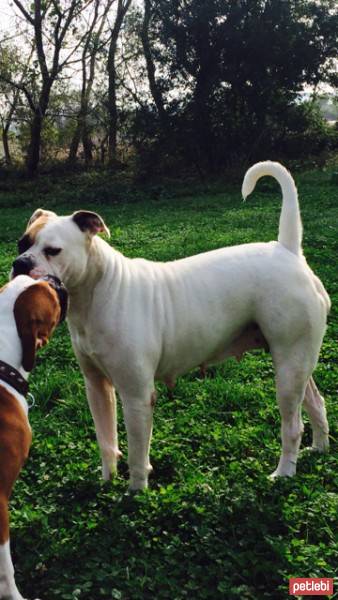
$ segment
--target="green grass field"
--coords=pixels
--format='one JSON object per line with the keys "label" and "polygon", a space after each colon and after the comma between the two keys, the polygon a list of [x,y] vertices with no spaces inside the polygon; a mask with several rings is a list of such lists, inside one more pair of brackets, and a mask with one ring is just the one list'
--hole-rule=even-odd
{"label": "green grass field", "polygon": [[[64,325],[40,356],[30,384],[37,403],[29,415],[34,434],[30,458],[16,485],[11,502],[12,518],[12,543],[18,586],[25,597],[47,600],[69,599],[104,600],[288,599],[288,578],[312,576],[333,577],[338,563],[337,530],[338,501],[337,490],[337,350],[334,344],[337,333],[337,180],[330,172],[301,173],[297,179],[304,226],[304,250],[310,265],[321,278],[334,303],[315,378],[326,400],[331,433],[331,452],[325,456],[301,455],[296,478],[271,482],[267,477],[277,464],[280,447],[280,422],[274,394],[273,366],[269,356],[259,352],[247,354],[241,363],[231,360],[211,370],[203,381],[197,370],[178,380],[172,400],[160,384],[151,454],[154,470],[149,490],[134,497],[127,496],[126,438],[121,412],[119,416],[120,445],[123,455],[117,480],[104,484],[100,479],[100,459],[82,381]],[[35,185],[22,183],[15,191],[3,184],[0,193],[1,224],[0,283],[5,283],[16,251],[16,242],[34,208],[41,206],[65,213],[84,207],[101,213],[112,230],[111,244],[128,255],[164,261],[231,244],[276,239],[281,204],[278,186],[263,180],[246,204],[241,203],[240,184],[193,191],[187,187],[170,196],[168,189],[154,188],[135,195],[92,175],[51,182],[44,178]],[[303,446],[310,444],[310,428],[306,416]]]}

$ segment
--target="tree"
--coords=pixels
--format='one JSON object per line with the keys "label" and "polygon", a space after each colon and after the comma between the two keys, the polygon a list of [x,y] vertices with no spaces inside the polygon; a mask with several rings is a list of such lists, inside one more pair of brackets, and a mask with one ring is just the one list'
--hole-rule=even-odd
{"label": "tree", "polygon": [[243,159],[253,153],[257,156],[272,147],[271,124],[276,124],[279,131],[283,129],[287,113],[286,108],[292,104],[304,85],[315,85],[319,81],[335,82],[333,63],[336,56],[337,7],[334,0],[302,0],[241,0],[237,2],[224,2],[220,0],[158,0],[152,4],[152,18],[149,25],[151,38],[156,40],[156,64],[165,65],[170,83],[171,107],[171,121],[179,143],[186,156],[198,161],[206,170],[212,170],[237,157]]}
{"label": "tree", "polygon": [[69,161],[75,161],[81,138],[82,140],[86,165],[90,163],[92,159],[92,146],[88,129],[88,114],[91,95],[94,82],[96,66],[98,54],[105,44],[102,40],[102,35],[109,11],[115,0],[106,0],[101,15],[99,11],[101,0],[95,0],[95,5],[90,25],[84,39],[81,56],[82,78],[82,82],[79,112],[76,119],[76,126],[72,140],[69,153]]}
{"label": "tree", "polygon": [[156,79],[156,68],[152,53],[151,43],[149,35],[149,31],[152,14],[152,5],[151,0],[144,0],[144,12],[142,25],[140,34],[146,65],[150,91],[154,102],[156,106],[162,128],[165,132],[168,126],[168,117],[166,112],[161,88]]}
{"label": "tree", "polygon": [[[30,43],[27,55],[21,48],[20,52],[15,44],[11,41],[5,41],[0,42],[0,115],[2,140],[4,153],[5,164],[9,166],[12,162],[9,140],[10,130],[14,121],[18,119],[18,110],[23,108],[23,90],[26,82],[30,75],[31,67],[31,61],[34,50],[34,43]],[[17,81],[15,85],[11,84],[13,80]]]}
{"label": "tree", "polygon": [[[1,131],[4,154],[4,161],[7,166],[12,165],[12,160],[9,143],[9,133],[20,98],[20,90],[11,86],[8,82],[17,71],[19,62],[19,57],[15,47],[8,43],[1,43],[1,62],[0,64],[2,79],[0,75],[0,93],[1,97],[0,108],[0,113]],[[24,71],[21,75],[21,83],[23,83],[24,75]]]}
{"label": "tree", "polygon": [[117,135],[117,122],[118,118],[116,94],[116,88],[117,74],[116,70],[117,44],[120,32],[127,12],[131,4],[132,0],[118,0],[117,5],[117,10],[115,20],[111,32],[107,66],[108,74],[108,124],[108,160],[110,165],[113,166],[116,164]]}
{"label": "tree", "polygon": [[12,85],[24,93],[32,112],[32,116],[30,132],[30,139],[26,161],[29,174],[34,175],[37,171],[40,159],[41,135],[43,123],[48,107],[51,90],[60,73],[82,42],[82,38],[67,52],[65,58],[60,58],[62,48],[67,50],[66,37],[72,26],[74,31],[76,21],[82,12],[94,0],[87,0],[86,4],[83,0],[52,0],[45,2],[41,0],[36,0],[27,6],[20,0],[13,0],[26,22],[33,28],[34,39],[40,77],[40,83],[37,95],[25,84],[12,81]]}

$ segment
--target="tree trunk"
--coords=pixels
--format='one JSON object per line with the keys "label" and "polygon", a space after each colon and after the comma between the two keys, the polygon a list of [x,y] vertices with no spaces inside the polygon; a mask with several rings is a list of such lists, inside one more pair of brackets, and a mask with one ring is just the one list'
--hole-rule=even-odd
{"label": "tree trunk", "polygon": [[116,162],[117,136],[117,117],[116,94],[116,66],[115,64],[118,32],[113,32],[109,50],[108,67],[109,76],[108,89],[108,116],[109,120],[108,135],[108,162],[113,167]]}
{"label": "tree trunk", "polygon": [[162,128],[165,130],[168,124],[167,114],[164,107],[164,103],[161,91],[156,81],[156,70],[151,51],[151,47],[149,39],[149,27],[151,16],[151,4],[150,0],[144,0],[144,15],[141,32],[141,38],[146,65],[150,90],[157,109]]}
{"label": "tree trunk", "polygon": [[210,97],[210,83],[206,74],[202,72],[198,75],[194,96],[195,129],[197,136],[197,145],[201,152],[207,167],[208,171],[212,172],[215,167],[215,156],[214,139],[210,115],[210,109],[208,105]]}
{"label": "tree trunk", "polygon": [[89,167],[93,160],[93,143],[87,128],[86,124],[85,123],[82,132],[82,138],[84,154],[85,164],[86,167]]}
{"label": "tree trunk", "polygon": [[41,138],[44,119],[48,107],[51,88],[54,82],[54,78],[50,77],[45,85],[43,85],[40,95],[38,105],[33,114],[33,119],[31,125],[31,136],[27,156],[27,171],[30,176],[35,176],[37,173],[40,161],[41,147]]}
{"label": "tree trunk", "polygon": [[9,129],[6,125],[2,130],[2,139],[4,152],[5,162],[6,165],[9,166],[12,164],[11,156],[9,147],[8,136],[8,129]]}
{"label": "tree trunk", "polygon": [[108,136],[107,134],[100,142],[99,149],[100,147],[100,160],[102,164],[103,166],[105,162],[106,147]]}
{"label": "tree trunk", "polygon": [[81,118],[78,115],[76,126],[71,142],[69,150],[68,159],[69,162],[73,163],[75,162],[77,158],[78,148],[80,143],[83,125]]}
{"label": "tree trunk", "polygon": [[31,132],[29,145],[27,155],[27,168],[29,176],[35,176],[37,172],[40,160],[41,138],[43,119],[39,108],[34,114],[33,119],[31,125]]}
{"label": "tree trunk", "polygon": [[110,79],[108,98],[109,106],[108,111],[109,117],[108,140],[108,162],[112,167],[116,162],[117,140],[117,113],[116,100],[115,77]]}
{"label": "tree trunk", "polygon": [[111,34],[111,38],[109,50],[107,67],[109,80],[108,83],[108,117],[109,121],[108,134],[108,161],[111,166],[116,165],[117,137],[117,125],[118,117],[116,101],[116,61],[117,43],[123,21],[131,3],[131,0],[118,0],[117,12],[115,22]]}

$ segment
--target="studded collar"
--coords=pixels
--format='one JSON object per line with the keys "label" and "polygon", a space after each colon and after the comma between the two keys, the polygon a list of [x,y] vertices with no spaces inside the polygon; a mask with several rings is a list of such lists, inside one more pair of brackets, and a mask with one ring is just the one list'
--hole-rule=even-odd
{"label": "studded collar", "polygon": [[0,360],[0,383],[1,380],[5,382],[11,386],[19,393],[24,396],[26,396],[28,392],[29,388],[28,383],[20,373],[20,372],[5,362]]}

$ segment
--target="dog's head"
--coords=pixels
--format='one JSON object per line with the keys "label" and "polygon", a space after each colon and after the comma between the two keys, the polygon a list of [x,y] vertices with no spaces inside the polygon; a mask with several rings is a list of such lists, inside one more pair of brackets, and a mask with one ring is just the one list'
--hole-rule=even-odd
{"label": "dog's head", "polygon": [[76,287],[85,276],[90,248],[95,234],[105,231],[109,236],[109,231],[102,218],[96,213],[88,211],[78,211],[69,216],[58,216],[53,212],[39,209],[34,212],[27,225],[25,233],[18,243],[19,254],[13,263],[11,277],[15,278],[19,274],[28,274],[36,278],[51,274],[64,282],[67,288]]}
{"label": "dog's head", "polygon": [[54,277],[38,281],[32,281],[31,285],[25,287],[18,295],[14,304],[14,313],[18,334],[21,340],[22,348],[22,366],[26,371],[30,371],[34,368],[36,351],[47,343],[55,328],[64,318],[67,310],[68,295],[64,287],[58,279]]}

